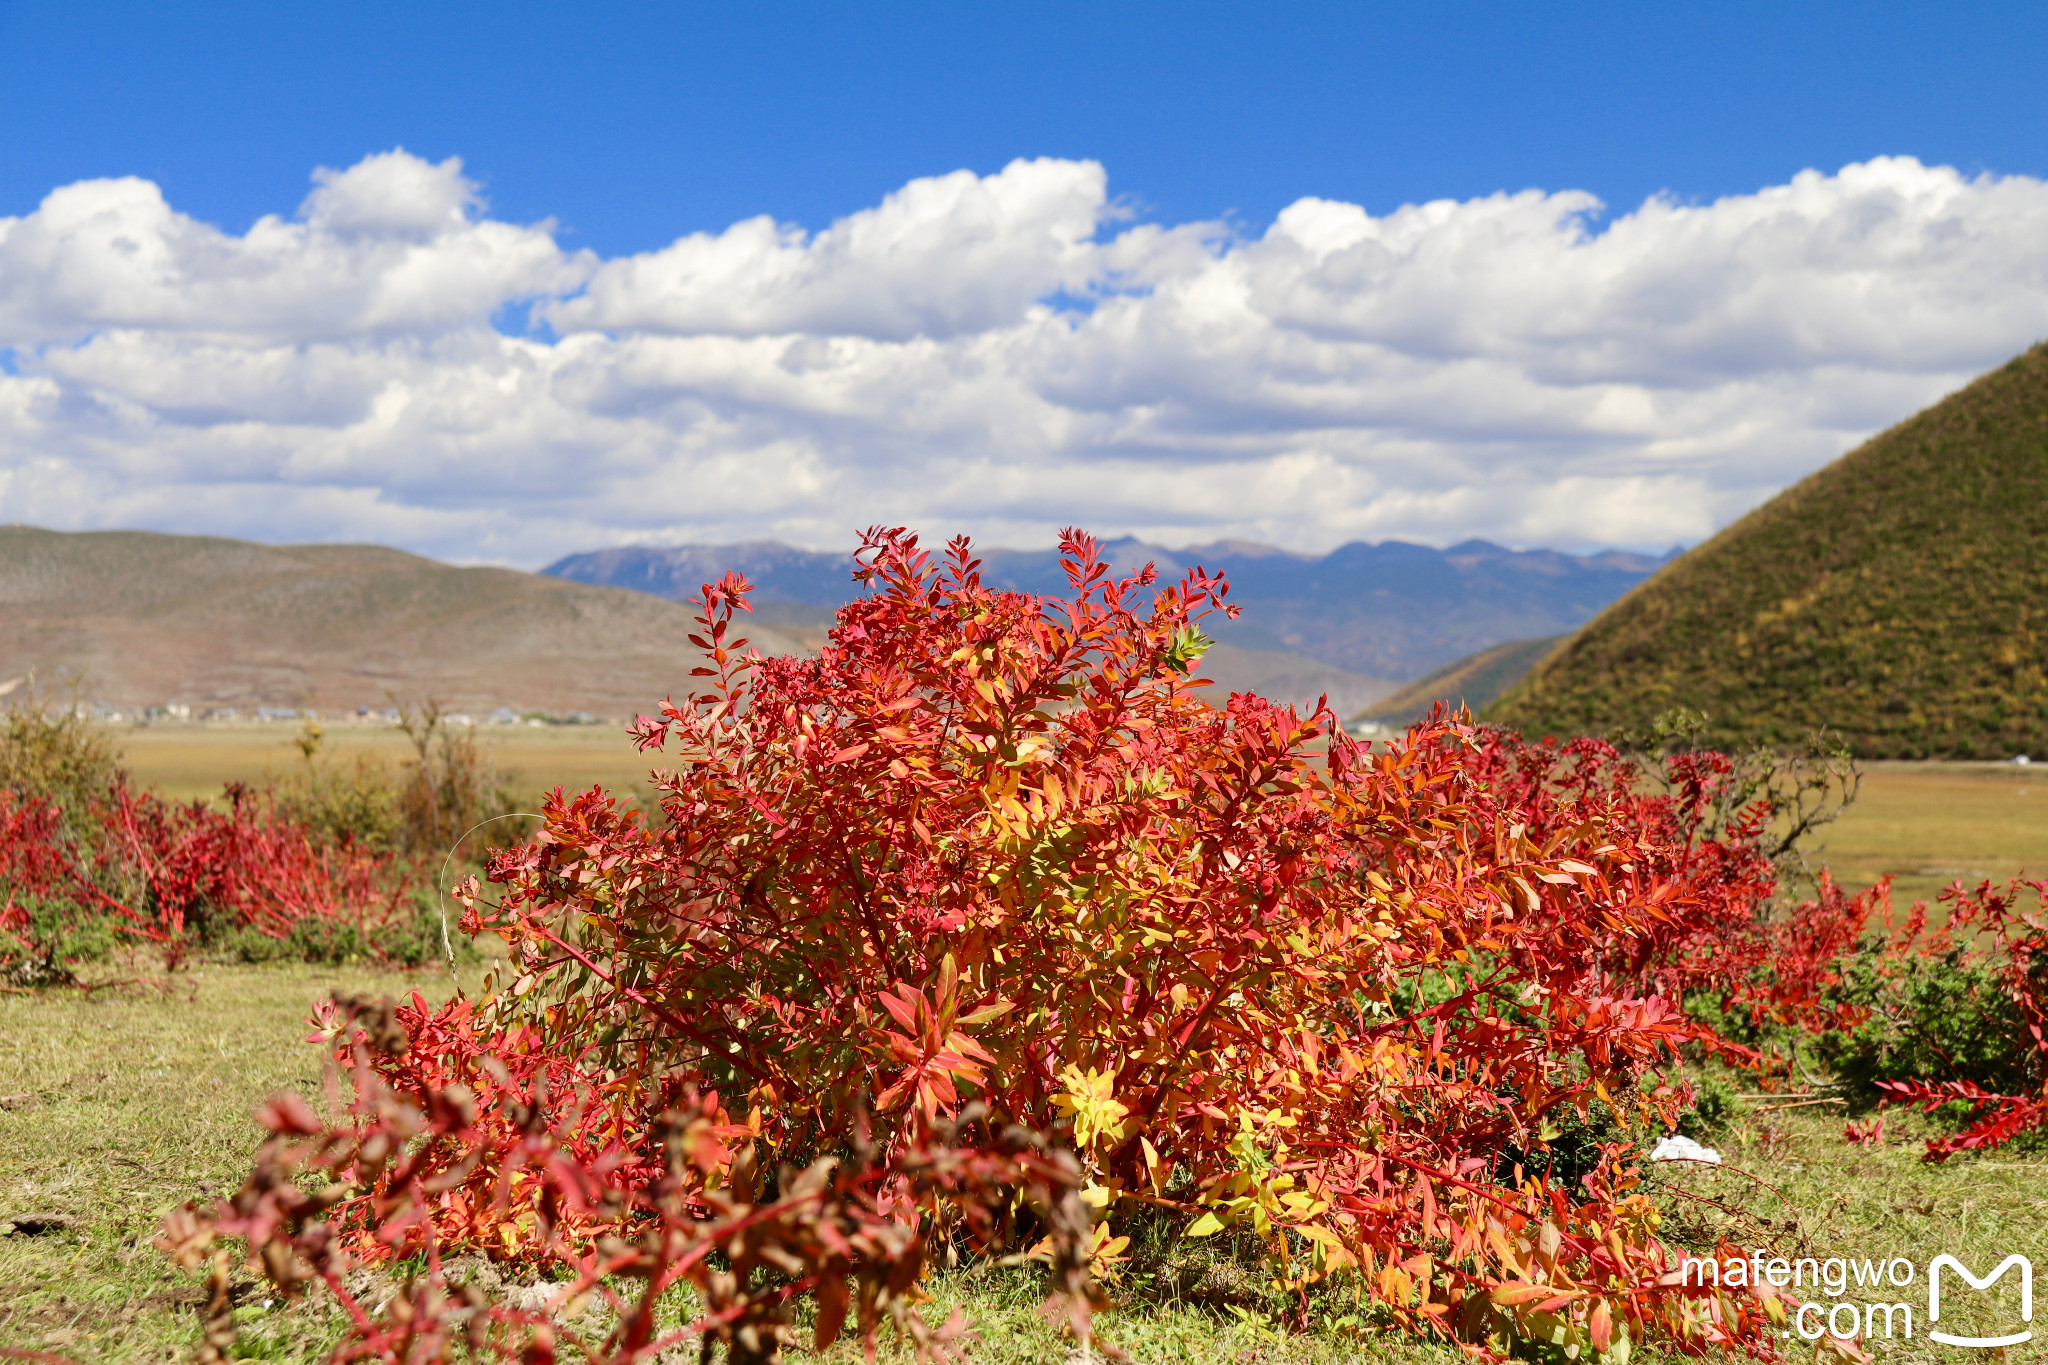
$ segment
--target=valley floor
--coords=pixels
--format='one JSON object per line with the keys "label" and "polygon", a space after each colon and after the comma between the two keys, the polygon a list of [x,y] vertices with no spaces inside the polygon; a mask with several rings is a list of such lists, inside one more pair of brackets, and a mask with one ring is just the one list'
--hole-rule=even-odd
{"label": "valley floor", "polygon": [[[1994,763],[1880,762],[1866,765],[1861,798],[1838,822],[1820,831],[1814,863],[1828,865],[1845,886],[1858,891],[1884,874],[1895,875],[1895,902],[1932,897],[1953,880],[2001,879],[2025,871],[2048,876],[2048,770]],[[126,727],[114,735],[138,783],[179,799],[216,797],[230,779],[258,786],[302,763],[292,724],[249,724]],[[617,726],[483,726],[476,733],[499,767],[513,773],[512,787],[534,801],[556,783],[575,790],[597,784],[645,799],[648,774],[660,756],[637,754]],[[322,741],[323,755],[345,761],[356,753],[371,753],[396,763],[410,752],[404,737],[389,725],[328,725]]]}
{"label": "valley floor", "polygon": [[1840,883],[1858,890],[1886,874],[1895,875],[1894,903],[1903,906],[1917,899],[1931,899],[1953,881],[2001,880],[2022,873],[2048,878],[2048,768],[1995,763],[1879,762],[1866,765],[1860,798],[1837,823],[1819,831],[1813,862],[1830,867]]}

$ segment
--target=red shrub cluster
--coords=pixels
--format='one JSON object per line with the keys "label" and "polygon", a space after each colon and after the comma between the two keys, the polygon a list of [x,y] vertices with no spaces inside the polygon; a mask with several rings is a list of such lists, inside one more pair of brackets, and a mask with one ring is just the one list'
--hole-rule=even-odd
{"label": "red shrub cluster", "polygon": [[158,945],[175,960],[202,934],[240,927],[281,939],[306,920],[329,921],[362,930],[367,941],[399,910],[408,880],[389,858],[347,845],[326,845],[238,787],[230,788],[231,810],[222,813],[201,803],[174,804],[116,781],[103,799],[70,816],[47,801],[0,792],[0,974],[28,968],[47,976],[67,974],[62,945],[39,931],[31,907],[61,907],[74,927],[80,919]]}
{"label": "red shrub cluster", "polygon": [[[1618,828],[1634,831],[1649,913],[1635,918],[1577,914],[1570,902],[1546,902],[1572,917],[1558,940],[1580,956],[1583,969],[1640,993],[1681,1002],[1702,994],[1724,1014],[1746,1015],[1751,1025],[1787,1025],[1813,1032],[1854,1024],[1860,1012],[1837,999],[1843,957],[1856,950],[1872,916],[1887,905],[1887,884],[1850,898],[1822,871],[1816,897],[1774,912],[1768,908],[1779,885],[1765,839],[1780,811],[1764,795],[1723,811],[1735,766],[1726,755],[1710,751],[1685,752],[1664,760],[1651,783],[1641,760],[1627,757],[1603,739],[1532,743],[1510,732],[1487,728],[1468,765],[1482,794],[1478,803],[1497,819],[1512,821],[1540,848],[1589,838],[1589,831]],[[1732,1060],[1762,1061],[1722,1039],[1702,1038]]]}
{"label": "red shrub cluster", "polygon": [[[1007,1121],[1064,1133],[1085,1164],[1099,1270],[1115,1266],[1118,1224],[1149,1210],[1183,1218],[1194,1236],[1241,1225],[1267,1244],[1278,1281],[1298,1292],[1338,1274],[1367,1289],[1391,1319],[1498,1350],[1527,1335],[1605,1350],[1652,1329],[1690,1345],[1753,1339],[1768,1305],[1681,1289],[1618,1147],[1565,1174],[1550,1149],[1564,1117],[1607,1107],[1632,1122],[1666,1120],[1678,1101],[1656,1068],[1702,1032],[1678,1014],[1677,991],[1734,969],[1702,967],[1695,954],[1770,891],[1769,865],[1745,834],[1696,839],[1684,799],[1639,797],[1610,750],[1530,746],[1439,717],[1378,754],[1346,738],[1325,709],[1306,718],[1247,695],[1213,709],[1190,694],[1202,616],[1225,607],[1225,585],[1198,572],[1157,593],[1150,572],[1117,580],[1086,537],[1067,538],[1072,601],[989,590],[964,542],[939,561],[893,530],[868,536],[860,573],[873,591],[846,609],[819,659],[753,659],[729,632],[744,582],[707,587],[708,687],[635,726],[643,748],[672,750],[678,766],[660,779],[667,826],[649,830],[600,792],[550,800],[543,833],[495,861],[496,903],[471,884],[465,928],[503,936],[514,960],[484,1008],[491,1033],[524,1038],[596,1075],[681,1078],[751,1116],[766,1153],[800,1163],[842,1149],[868,1096],[883,1151],[973,1100]],[[436,1236],[460,1237],[457,1216],[432,1214]]]}
{"label": "red shrub cluster", "polygon": [[[2048,924],[2041,901],[2048,884],[2020,879],[2003,886],[1952,887],[1941,896],[1950,913],[1931,931],[1926,904],[1915,904],[1889,936],[1877,932],[1890,916],[1890,878],[1850,897],[1823,870],[1815,898],[1784,907],[1770,906],[1775,879],[1765,851],[1767,830],[1782,813],[1762,799],[1721,812],[1735,765],[1712,751],[1677,755],[1651,784],[1637,765],[1600,740],[1532,745],[1510,734],[1489,734],[1474,762],[1500,806],[1527,821],[1533,839],[1615,820],[1648,831],[1663,861],[1654,870],[1679,912],[1660,918],[1647,933],[1596,926],[1580,940],[1587,958],[1639,990],[1681,1001],[1703,999],[1756,1030],[1778,1025],[1812,1035],[1847,1034],[1871,1016],[1870,992],[1846,991],[1848,965],[1863,954],[1879,1001],[1904,1014],[1914,1008],[1883,991],[1916,969],[1986,971],[2023,1035],[2023,1056],[1998,1058],[1999,1066],[2048,1088]],[[2007,1094],[1968,1078],[1876,1080],[1879,1093],[1932,1111],[1955,1105],[1971,1111],[1960,1132],[1928,1141],[1928,1161],[2000,1145],[2048,1124],[2048,1091]],[[1728,1059],[1771,1072],[1785,1063],[1703,1034],[1702,1041]],[[1845,1128],[1845,1140],[1868,1146],[1884,1141],[1881,1118]]]}
{"label": "red shrub cluster", "polygon": [[[1088,1218],[1077,1197],[1079,1168],[1023,1129],[994,1129],[978,1105],[948,1121],[923,1124],[886,1156],[856,1128],[848,1160],[823,1159],[780,1174],[774,1194],[763,1194],[756,1133],[731,1121],[712,1094],[676,1093],[644,1130],[622,1131],[592,1117],[615,1112],[614,1097],[537,1061],[519,1078],[492,1053],[435,1053],[445,1036],[410,1038],[402,1020],[427,1024],[424,1014],[344,1001],[328,1018],[354,1086],[346,1121],[330,1126],[294,1096],[277,1099],[259,1117],[271,1133],[244,1188],[210,1213],[189,1207],[169,1219],[157,1245],[188,1267],[213,1257],[213,1305],[199,1361],[224,1362],[235,1341],[222,1236],[242,1239],[271,1282],[288,1294],[321,1281],[347,1314],[332,1360],[446,1361],[460,1342],[477,1358],[543,1365],[563,1350],[600,1365],[639,1365],[692,1338],[722,1344],[731,1365],[769,1365],[792,1339],[788,1308],[799,1294],[817,1295],[814,1347],[835,1341],[851,1314],[870,1351],[885,1316],[916,1344],[920,1357],[948,1361],[971,1334],[957,1316],[934,1330],[914,1310],[928,1243],[921,1224],[938,1218],[977,1248],[997,1245],[1019,1213],[1037,1215],[1054,1269],[1049,1308],[1069,1320],[1085,1343],[1092,1301],[1087,1269]],[[569,1272],[537,1309],[494,1304],[473,1285],[450,1285],[443,1263],[445,1214],[459,1206],[458,1246],[492,1245],[495,1234]],[[346,1282],[353,1262],[415,1253],[425,1267],[373,1309]],[[574,1327],[595,1300],[607,1308],[601,1339],[580,1336]],[[620,1293],[618,1280],[640,1281],[638,1293]],[[677,1307],[685,1289],[694,1291],[694,1307]]]}
{"label": "red shrub cluster", "polygon": [[[549,799],[543,832],[464,885],[465,930],[501,936],[511,956],[480,999],[324,1020],[356,1092],[348,1120],[331,1126],[287,1102],[265,1115],[274,1135],[248,1187],[217,1211],[174,1219],[167,1242],[191,1259],[222,1235],[244,1237],[276,1283],[323,1280],[353,1323],[337,1358],[441,1359],[459,1335],[491,1359],[640,1361],[691,1333],[724,1341],[733,1360],[773,1359],[793,1295],[816,1293],[828,1336],[857,1300],[863,1333],[891,1315],[935,1354],[952,1339],[902,1315],[912,1281],[940,1242],[1037,1247],[1083,1331],[1089,1278],[1115,1276],[1138,1220],[1164,1220],[1196,1238],[1238,1228],[1305,1313],[1312,1294],[1348,1288],[1385,1320],[1500,1356],[1527,1341],[1618,1360],[1635,1340],[1771,1351],[1771,1291],[1681,1285],[1625,1146],[1567,1137],[1598,1111],[1661,1132],[1682,1099],[1662,1070],[1689,1043],[1757,1061],[1680,1012],[1698,994],[1755,1021],[1817,1028],[1839,1019],[1839,963],[1879,901],[1836,890],[1774,918],[1769,800],[1731,799],[1729,764],[1711,753],[1670,759],[1659,791],[1607,744],[1532,744],[1440,714],[1377,751],[1349,740],[1325,707],[1305,716],[1243,694],[1218,709],[1195,698],[1204,616],[1231,609],[1219,578],[1114,577],[1087,536],[1066,537],[1071,601],[990,590],[964,541],[936,559],[900,530],[868,535],[857,574],[867,585],[817,659],[759,659],[731,631],[747,589],[735,576],[705,590],[703,688],[633,727],[641,748],[669,753],[658,829],[598,791]],[[559,1305],[528,1314],[479,1299],[440,1268],[458,1249],[568,1274]],[[379,1314],[350,1298],[344,1262],[427,1265]],[[565,1342],[555,1309],[590,1294],[611,1307],[603,1340]],[[693,1284],[701,1315],[662,1317],[663,1293]],[[637,1299],[605,1277],[644,1276]]]}
{"label": "red shrub cluster", "polygon": [[1931,955],[1947,952],[1954,943],[1968,944],[1963,956],[1988,966],[2024,1032],[2024,1044],[2032,1052],[2015,1069],[2041,1087],[2032,1094],[2000,1094],[1965,1078],[1942,1081],[1879,1081],[1877,1086],[1891,1098],[1931,1111],[1958,1103],[1968,1107],[1971,1117],[1959,1133],[1928,1140],[1925,1160],[1938,1163],[1962,1152],[2000,1146],[2032,1131],[2048,1128],[2048,882],[2016,878],[2001,888],[1986,881],[1973,889],[1957,884],[1941,894],[1950,911],[1945,927],[1925,940],[1925,907],[1918,907],[1894,946],[1895,952],[1917,947]]}

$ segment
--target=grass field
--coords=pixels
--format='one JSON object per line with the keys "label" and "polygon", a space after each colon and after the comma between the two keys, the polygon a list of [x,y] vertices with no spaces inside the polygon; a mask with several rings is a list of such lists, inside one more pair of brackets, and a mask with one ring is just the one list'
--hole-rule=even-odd
{"label": "grass field", "polygon": [[[112,733],[137,784],[156,787],[174,799],[218,798],[225,783],[236,780],[261,787],[269,778],[291,772],[303,762],[294,724],[210,724],[121,726]],[[513,774],[515,788],[535,797],[558,783],[575,790],[596,783],[627,792],[644,786],[652,759],[636,753],[620,728],[612,725],[582,726],[488,726],[477,731],[481,743],[499,767]],[[413,753],[404,735],[389,725],[332,724],[323,728],[321,754],[345,762],[356,753],[372,753],[396,764]]]}
{"label": "grass field", "polygon": [[[1821,856],[1844,884],[1859,890],[1886,873],[1897,875],[1895,895],[1901,904],[1932,896],[1954,879],[2002,878],[2023,870],[2048,875],[2048,772],[2003,764],[1880,762],[1868,764],[1860,801],[1837,823],[1820,832]],[[177,798],[216,797],[229,779],[261,785],[267,775],[287,772],[302,761],[290,724],[123,727],[115,736],[136,779]],[[614,725],[569,727],[487,727],[478,732],[500,766],[517,773],[516,787],[534,798],[557,783],[575,789],[597,783],[624,792],[642,792],[654,756],[641,757]],[[335,725],[326,729],[322,751],[338,758],[366,750],[398,761],[410,753],[403,736],[390,726]]]}
{"label": "grass field", "polygon": [[249,1115],[264,1096],[289,1087],[317,1097],[321,1067],[316,1049],[301,1042],[310,1002],[333,991],[445,993],[447,978],[414,980],[352,971],[206,966],[178,977],[168,991],[132,986],[86,996],[74,992],[0,996],[0,1225],[13,1228],[0,1242],[0,1346],[57,1351],[88,1363],[180,1359],[197,1336],[195,1284],[146,1244],[162,1215],[205,1189],[232,1191],[246,1174],[257,1134]]}
{"label": "grass field", "polygon": [[[0,997],[0,1228],[0,1347],[111,1365],[186,1359],[197,1336],[197,1278],[174,1270],[148,1243],[159,1218],[183,1200],[239,1184],[257,1137],[248,1115],[265,1095],[288,1086],[323,1104],[317,1048],[302,1042],[308,1002],[332,990],[444,992],[448,979],[309,969],[207,966],[178,977],[168,992],[150,986]],[[1891,1115],[1894,1142],[1871,1150],[1841,1143],[1838,1117],[1811,1107],[1773,1113],[1757,1104],[1720,1141],[1735,1169],[1652,1167],[1667,1233],[1698,1249],[1725,1234],[1788,1256],[1906,1257],[1922,1267],[1940,1252],[1956,1253],[1978,1270],[2014,1251],[2048,1264],[2048,1159],[2005,1156],[1932,1168],[1918,1161],[1915,1118]],[[1332,1364],[1360,1359],[1451,1365],[1455,1351],[1378,1336],[1286,1335],[1259,1321],[1162,1300],[1134,1286],[1129,1305],[1105,1316],[1103,1333],[1145,1362]],[[957,1301],[979,1325],[986,1340],[977,1358],[995,1365],[1064,1359],[1065,1351],[1037,1316],[1030,1272],[944,1278],[933,1286],[939,1317]],[[237,1312],[247,1359],[321,1360],[336,1326],[319,1304],[285,1305],[265,1296],[252,1277]],[[2009,1280],[2000,1292],[1944,1312],[1943,1327],[1968,1331],[1974,1308],[1988,1331],[2013,1308]],[[1973,1355],[1916,1341],[1877,1342],[1881,1361],[1965,1360]],[[859,1356],[849,1345],[827,1355],[848,1365]],[[1923,1303],[1918,1289],[1881,1296]]]}
{"label": "grass field", "polygon": [[1838,822],[1818,832],[1818,861],[1829,865],[1843,884],[1858,890],[1885,874],[1896,874],[1894,900],[1901,905],[1932,896],[1954,880],[2002,879],[2022,871],[2048,877],[2048,771],[2005,764],[1878,762],[1867,764],[1859,801]]}

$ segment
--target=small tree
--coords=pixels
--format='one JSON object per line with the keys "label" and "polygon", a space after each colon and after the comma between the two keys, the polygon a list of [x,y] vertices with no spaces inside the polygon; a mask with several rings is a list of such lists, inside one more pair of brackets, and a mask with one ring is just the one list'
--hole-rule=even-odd
{"label": "small tree", "polygon": [[400,781],[395,800],[401,840],[406,850],[418,855],[446,855],[483,824],[517,811],[508,776],[500,771],[471,726],[449,725],[440,700],[429,697],[415,704],[396,702],[397,723],[415,752]]}

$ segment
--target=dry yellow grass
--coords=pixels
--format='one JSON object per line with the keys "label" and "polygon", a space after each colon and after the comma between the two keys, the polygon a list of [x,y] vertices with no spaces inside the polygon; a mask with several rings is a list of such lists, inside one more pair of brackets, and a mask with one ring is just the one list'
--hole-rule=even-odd
{"label": "dry yellow grass", "polygon": [[1916,899],[1930,899],[1953,881],[2000,880],[2021,872],[2048,877],[2048,772],[2003,764],[1879,762],[1868,764],[1860,798],[1838,823],[1821,831],[1819,857],[1845,886],[1858,890],[1885,874],[1895,874],[1894,901],[1902,906]]}
{"label": "dry yellow grass", "polygon": [[[284,723],[120,726],[113,735],[138,786],[153,786],[175,799],[216,798],[229,780],[258,785],[295,769],[304,761],[295,742],[298,727]],[[627,793],[644,786],[654,757],[638,755],[617,725],[585,726],[491,726],[478,729],[482,744],[500,767],[515,773],[515,789],[535,796],[558,783],[573,790],[599,784]],[[331,724],[323,728],[322,756],[347,762],[355,753],[370,752],[397,764],[412,752],[403,734],[390,725]]]}

